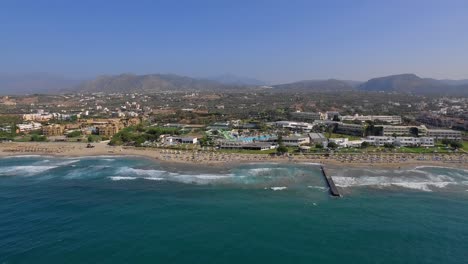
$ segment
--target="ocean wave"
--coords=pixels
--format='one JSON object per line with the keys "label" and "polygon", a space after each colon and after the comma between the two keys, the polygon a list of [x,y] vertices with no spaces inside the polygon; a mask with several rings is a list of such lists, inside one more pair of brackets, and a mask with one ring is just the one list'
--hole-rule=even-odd
{"label": "ocean wave", "polygon": [[426,179],[405,177],[372,176],[346,177],[336,176],[332,176],[335,183],[338,187],[344,187],[342,188],[351,187],[367,186],[384,187],[398,187],[417,190],[426,191],[432,191],[431,187],[432,188],[444,188],[451,184],[458,184],[453,178],[445,175],[429,175]]}
{"label": "ocean wave", "polygon": [[26,166],[13,166],[0,168],[0,175],[7,176],[33,176],[52,169],[57,168],[57,166],[35,166],[30,165]]}
{"label": "ocean wave", "polygon": [[224,181],[233,177],[233,175],[229,174],[191,174],[183,174],[170,172],[161,170],[147,169],[139,169],[128,167],[122,167],[117,170],[118,175],[126,175],[137,178],[143,178],[141,179],[160,181],[164,180],[176,182],[198,184],[208,184],[210,183]]}
{"label": "ocean wave", "polygon": [[253,169],[248,169],[247,173],[253,175],[257,176],[261,176],[272,172],[273,171],[278,169],[276,168],[251,168]]}
{"label": "ocean wave", "polygon": [[162,178],[156,177],[145,177],[142,179],[149,180],[158,181],[162,181],[166,179]]}
{"label": "ocean wave", "polygon": [[308,188],[322,190],[328,190],[329,188],[328,187],[320,186],[313,186],[310,185],[306,187]]}
{"label": "ocean wave", "polygon": [[286,190],[288,188],[285,186],[281,186],[279,187],[270,187],[271,190],[276,191]]}
{"label": "ocean wave", "polygon": [[121,176],[109,176],[111,177],[107,177],[114,181],[129,180],[136,180],[137,178],[137,177]]}
{"label": "ocean wave", "polygon": [[117,170],[118,174],[124,174],[140,176],[145,176],[158,177],[164,174],[169,173],[167,172],[162,170],[158,170],[148,169],[150,170],[132,168],[130,167],[122,167]]}

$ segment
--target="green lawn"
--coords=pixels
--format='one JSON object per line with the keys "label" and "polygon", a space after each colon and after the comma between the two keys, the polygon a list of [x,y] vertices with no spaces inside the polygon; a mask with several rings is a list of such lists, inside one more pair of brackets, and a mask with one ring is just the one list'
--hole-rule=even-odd
{"label": "green lawn", "polygon": [[466,152],[468,152],[468,141],[463,141],[463,148],[462,149]]}

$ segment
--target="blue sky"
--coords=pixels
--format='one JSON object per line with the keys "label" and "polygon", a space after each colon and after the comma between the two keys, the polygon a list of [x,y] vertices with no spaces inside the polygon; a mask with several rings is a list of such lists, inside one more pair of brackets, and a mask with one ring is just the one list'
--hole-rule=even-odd
{"label": "blue sky", "polygon": [[0,11],[0,72],[18,73],[27,72],[49,72],[79,78],[102,74],[133,73],[172,73],[200,77],[229,73],[256,78],[274,83],[298,80],[334,78],[362,80],[377,76],[412,72],[424,77],[447,78],[468,78],[468,1],[434,0],[378,1],[340,0],[318,1],[192,0],[143,1],[33,0],[2,0]]}

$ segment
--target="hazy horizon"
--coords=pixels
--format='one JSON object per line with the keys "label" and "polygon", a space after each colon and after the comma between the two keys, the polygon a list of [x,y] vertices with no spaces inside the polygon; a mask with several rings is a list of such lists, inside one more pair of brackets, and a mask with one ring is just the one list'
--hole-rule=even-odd
{"label": "hazy horizon", "polygon": [[376,77],[407,73],[413,73],[421,77],[441,79],[468,79],[468,54],[465,50],[468,45],[468,37],[466,33],[468,2],[452,0],[448,1],[394,1],[390,3],[381,1],[329,1],[325,2],[311,1],[238,1],[234,2],[202,1],[167,2],[163,1],[140,1],[136,4],[122,1],[61,1],[57,2],[9,1],[3,3],[0,13],[0,28],[2,32],[0,72],[11,73],[48,73],[75,79],[88,79],[99,75],[129,73],[141,74],[166,73],[202,78],[226,74],[249,77],[273,84],[315,79],[335,79],[364,81]]}

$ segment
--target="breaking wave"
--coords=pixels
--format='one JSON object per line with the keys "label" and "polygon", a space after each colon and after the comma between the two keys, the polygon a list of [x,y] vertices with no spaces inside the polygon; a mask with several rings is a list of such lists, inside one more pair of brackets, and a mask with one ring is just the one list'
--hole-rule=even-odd
{"label": "breaking wave", "polygon": [[432,191],[432,188],[443,188],[451,184],[458,184],[453,178],[444,175],[432,176],[432,175],[424,179],[419,178],[403,177],[375,176],[342,177],[338,176],[332,176],[335,183],[338,187],[354,187],[363,186],[386,187],[398,187],[417,190],[425,191],[429,192]]}
{"label": "breaking wave", "polygon": [[0,175],[5,176],[31,176],[36,175],[41,173],[58,167],[59,166],[37,166],[27,165],[25,166],[12,166],[0,168]]}

